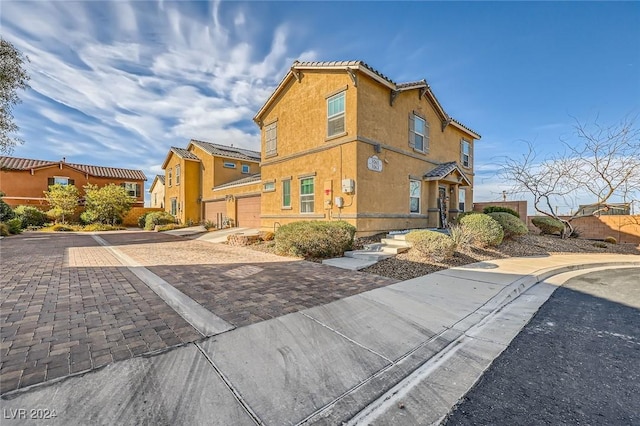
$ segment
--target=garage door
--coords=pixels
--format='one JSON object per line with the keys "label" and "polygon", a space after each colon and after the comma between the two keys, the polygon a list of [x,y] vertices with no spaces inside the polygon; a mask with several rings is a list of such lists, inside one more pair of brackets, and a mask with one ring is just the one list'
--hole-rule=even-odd
{"label": "garage door", "polygon": [[253,197],[237,198],[237,226],[249,228],[260,228],[260,196],[251,196]]}
{"label": "garage door", "polygon": [[227,203],[224,199],[220,201],[205,202],[205,221],[211,221],[215,223],[220,227],[222,225],[221,221],[227,216]]}

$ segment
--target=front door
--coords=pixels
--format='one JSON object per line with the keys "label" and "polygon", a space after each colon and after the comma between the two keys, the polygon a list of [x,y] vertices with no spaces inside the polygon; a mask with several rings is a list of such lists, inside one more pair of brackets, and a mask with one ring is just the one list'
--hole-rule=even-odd
{"label": "front door", "polygon": [[439,228],[447,228],[447,214],[448,208],[447,204],[448,199],[447,196],[447,191],[445,186],[439,186],[438,197],[439,221]]}

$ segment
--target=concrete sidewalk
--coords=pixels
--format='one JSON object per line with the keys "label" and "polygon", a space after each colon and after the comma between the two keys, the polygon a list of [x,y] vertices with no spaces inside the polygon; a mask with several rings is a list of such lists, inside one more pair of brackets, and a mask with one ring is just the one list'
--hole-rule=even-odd
{"label": "concrete sidewalk", "polygon": [[439,421],[527,322],[555,288],[549,284],[535,285],[546,280],[558,286],[562,280],[553,281],[550,277],[595,267],[640,265],[640,257],[619,255],[559,255],[495,260],[442,271],[370,291],[333,302],[226,332],[168,351],[111,364],[98,371],[5,394],[0,402],[4,424],[34,424],[49,416],[47,424],[265,424],[339,424],[346,421],[355,424],[426,424]]}

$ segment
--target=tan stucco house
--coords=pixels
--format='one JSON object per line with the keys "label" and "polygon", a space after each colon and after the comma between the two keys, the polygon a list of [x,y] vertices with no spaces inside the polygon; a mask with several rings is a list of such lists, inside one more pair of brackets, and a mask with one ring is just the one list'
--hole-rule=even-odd
{"label": "tan stucco house", "polygon": [[261,228],[272,229],[288,222],[307,219],[326,220],[343,219],[355,225],[360,235],[398,229],[442,226],[460,211],[470,210],[473,197],[473,155],[475,143],[481,136],[448,115],[425,80],[398,84],[361,61],[329,62],[300,62],[296,61],[254,118],[261,130]]}
{"label": "tan stucco house", "polygon": [[233,191],[216,191],[216,189],[232,182],[255,177],[260,171],[260,152],[197,140],[191,140],[186,148],[171,147],[162,166],[164,171],[165,191],[164,201],[165,210],[176,216],[181,223],[199,223],[207,221],[217,222],[219,226],[224,222],[235,226],[260,227],[260,192],[254,190],[249,186],[240,184],[232,185]]}
{"label": "tan stucco house", "polygon": [[156,175],[153,181],[149,190],[151,196],[150,203],[150,208],[159,208],[164,209],[165,185],[165,179],[164,175]]}

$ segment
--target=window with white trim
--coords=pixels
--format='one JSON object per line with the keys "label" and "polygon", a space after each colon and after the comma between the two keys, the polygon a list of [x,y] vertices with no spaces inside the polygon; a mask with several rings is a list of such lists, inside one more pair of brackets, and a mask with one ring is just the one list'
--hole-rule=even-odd
{"label": "window with white trim", "polygon": [[177,165],[175,168],[175,177],[176,185],[179,185],[180,183],[180,174],[181,170],[180,169],[180,165]]}
{"label": "window with white trim", "polygon": [[277,155],[277,121],[265,126],[265,156],[273,156]]}
{"label": "window with white trim", "polygon": [[420,152],[427,152],[429,148],[429,126],[427,121],[414,113],[411,113],[409,119],[409,146]]}
{"label": "window with white trim", "polygon": [[459,196],[458,201],[459,199],[459,205],[458,209],[460,212],[464,212],[466,207],[465,203],[466,201],[466,190],[461,188],[459,190]]}
{"label": "window with white trim", "polygon": [[410,213],[418,214],[420,213],[421,187],[421,181],[411,179],[409,182],[410,207]]}
{"label": "window with white trim", "polygon": [[327,99],[327,136],[330,137],[344,133],[345,133],[345,91],[332,96]]}
{"label": "window with white trim", "polygon": [[126,182],[121,184],[121,185],[125,190],[130,197],[138,197],[139,193],[139,188],[140,188],[138,184],[134,182]]}
{"label": "window with white trim", "polygon": [[249,174],[250,172],[250,165],[246,164],[242,164],[241,168],[241,172],[244,174]]}
{"label": "window with white trim", "polygon": [[232,162],[224,162],[222,167],[229,168],[235,169],[236,167],[236,163]]}
{"label": "window with white trim", "polygon": [[172,185],[172,169],[169,169],[168,172],[168,186],[171,187]]}
{"label": "window with white trim", "polygon": [[470,168],[472,163],[471,160],[471,145],[469,141],[463,140],[461,142],[461,163],[463,167]]}
{"label": "window with white trim", "polygon": [[285,208],[291,208],[291,182],[290,178],[282,181],[282,207]]}
{"label": "window with white trim", "polygon": [[314,184],[314,177],[308,178],[302,178],[300,181],[300,213],[314,213],[314,201],[315,197]]}
{"label": "window with white trim", "polygon": [[52,179],[54,180],[54,184],[66,185],[70,185],[69,184],[70,179],[67,177],[58,177],[56,176]]}
{"label": "window with white trim", "polygon": [[170,203],[171,201],[170,212],[171,214],[175,216],[177,213],[177,198],[171,198]]}

